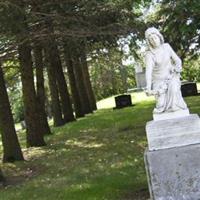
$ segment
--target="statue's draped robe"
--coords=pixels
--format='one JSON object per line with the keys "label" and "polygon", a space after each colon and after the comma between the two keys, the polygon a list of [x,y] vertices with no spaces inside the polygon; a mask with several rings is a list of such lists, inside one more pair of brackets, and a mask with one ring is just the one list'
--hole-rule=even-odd
{"label": "statue's draped robe", "polygon": [[180,59],[173,50],[169,44],[165,43],[158,48],[154,50],[154,49],[147,51],[145,60],[146,62],[146,71],[147,89],[152,90],[155,95],[156,101],[156,108],[154,109],[154,113],[171,112],[183,109],[187,109],[187,106],[182,97],[181,92],[180,73],[182,69],[182,64]]}

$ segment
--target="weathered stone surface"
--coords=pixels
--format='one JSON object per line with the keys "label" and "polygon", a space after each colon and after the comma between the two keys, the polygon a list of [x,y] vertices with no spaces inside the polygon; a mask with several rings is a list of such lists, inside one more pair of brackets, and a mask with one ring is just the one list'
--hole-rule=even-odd
{"label": "weathered stone surface", "polygon": [[200,143],[195,145],[191,145],[160,150],[154,151],[146,151],[145,154],[146,169],[147,169],[149,181],[149,187],[151,195],[151,200],[200,200]]}
{"label": "weathered stone surface", "polygon": [[200,120],[198,115],[197,114],[193,114],[186,117],[179,118],[167,120],[156,121],[152,121],[148,122],[146,126],[146,130],[148,142],[149,151],[169,148],[182,146],[187,145],[200,143]]}

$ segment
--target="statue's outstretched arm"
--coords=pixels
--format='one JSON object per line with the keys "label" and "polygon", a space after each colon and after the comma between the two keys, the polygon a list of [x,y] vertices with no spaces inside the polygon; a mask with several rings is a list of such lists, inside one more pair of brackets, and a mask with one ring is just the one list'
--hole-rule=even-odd
{"label": "statue's outstretched arm", "polygon": [[146,83],[147,81],[146,89],[147,91],[151,91],[152,89],[152,75],[154,62],[151,54],[149,53],[151,52],[147,52],[147,54],[145,56],[146,72]]}
{"label": "statue's outstretched arm", "polygon": [[179,73],[182,71],[182,62],[180,58],[178,56],[174,51],[170,45],[168,44],[166,44],[168,49],[170,52],[171,58],[174,66],[174,70]]}

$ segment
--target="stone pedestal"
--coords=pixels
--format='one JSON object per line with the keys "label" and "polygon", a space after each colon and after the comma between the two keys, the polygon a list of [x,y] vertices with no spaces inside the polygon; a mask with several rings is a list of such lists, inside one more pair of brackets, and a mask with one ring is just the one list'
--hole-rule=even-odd
{"label": "stone pedestal", "polygon": [[183,117],[189,116],[190,114],[188,109],[184,109],[186,110],[180,110],[173,112],[168,112],[160,114],[153,114],[153,117],[154,121],[165,120],[169,119],[173,119]]}
{"label": "stone pedestal", "polygon": [[146,129],[149,147],[145,153],[145,158],[146,170],[148,175],[149,187],[151,195],[151,200],[200,200],[200,120],[198,115],[188,115],[190,116],[175,119],[159,121],[152,121],[147,123]]}
{"label": "stone pedestal", "polygon": [[142,89],[146,87],[146,85],[145,72],[139,72],[135,74],[137,88],[140,89]]}

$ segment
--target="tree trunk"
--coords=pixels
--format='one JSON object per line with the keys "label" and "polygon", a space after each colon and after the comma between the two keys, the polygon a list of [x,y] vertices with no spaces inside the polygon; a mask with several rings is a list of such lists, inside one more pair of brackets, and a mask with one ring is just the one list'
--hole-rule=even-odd
{"label": "tree trunk", "polygon": [[5,181],[5,177],[3,175],[1,168],[0,169],[0,186],[2,183],[3,185]]}
{"label": "tree trunk", "polygon": [[72,105],[69,94],[66,82],[64,75],[60,58],[58,50],[56,43],[56,42],[52,37],[51,44],[50,46],[49,44],[49,58],[50,64],[53,69],[54,66],[56,78],[59,92],[61,100],[61,106],[64,117],[64,121],[65,123],[76,120],[75,119],[73,113]]}
{"label": "tree trunk", "polygon": [[[42,126],[44,134],[51,134],[50,128],[48,122],[47,115],[45,107],[45,100],[47,99],[45,95],[44,78],[44,60],[43,49],[42,44],[44,44],[40,41],[35,40],[34,43],[34,47],[33,49],[36,72],[36,93],[38,104],[38,112],[41,124],[42,124]],[[37,1],[32,1],[31,5],[33,13],[34,12],[41,12],[40,6]],[[33,30],[36,31],[42,28],[40,27],[44,25],[41,23],[37,23],[36,25],[35,23]]]}
{"label": "tree trunk", "polygon": [[81,107],[82,107],[84,115],[85,114],[92,113],[92,109],[90,105],[89,99],[86,87],[83,74],[81,62],[81,58],[80,49],[79,51],[80,46],[75,44],[74,45],[72,48],[72,57],[73,67],[75,75],[77,89],[78,89],[81,103]]}
{"label": "tree trunk", "polygon": [[3,162],[13,162],[18,160],[24,160],[20,146],[16,133],[14,125],[14,122],[10,106],[8,95],[6,89],[2,68],[0,66],[0,130],[2,138],[3,150]]}
{"label": "tree trunk", "polygon": [[64,56],[68,72],[69,80],[72,96],[74,107],[75,113],[77,118],[82,117],[84,117],[84,114],[82,110],[83,110],[81,106],[81,103],[79,94],[76,84],[75,76],[73,68],[73,64],[69,49],[68,50],[68,46],[65,42],[64,44]]}
{"label": "tree trunk", "polygon": [[123,66],[122,62],[119,68],[122,82],[123,93],[126,93],[128,89],[127,76],[127,71],[124,65]]}
{"label": "tree trunk", "polygon": [[111,79],[112,93],[114,95],[118,94],[118,88],[117,84],[115,71],[115,67],[111,64],[110,68],[111,70],[110,69]]}
{"label": "tree trunk", "polygon": [[20,44],[18,48],[20,65],[21,75],[22,85],[25,114],[25,119],[27,130],[27,147],[34,146],[44,146],[45,144],[44,137],[43,139],[43,134],[39,118],[37,110],[37,101],[35,89],[34,85],[33,72],[32,60],[31,53],[31,48],[28,42],[23,42],[25,43]]}
{"label": "tree trunk", "polygon": [[41,125],[41,126],[43,129],[43,131],[41,131],[45,134],[49,134],[51,133],[49,125],[47,120],[47,116],[45,110],[45,93],[44,82],[43,65],[43,60],[42,47],[39,45],[35,44],[34,49],[34,55],[36,71],[36,77],[37,97],[38,113]]}
{"label": "tree trunk", "polygon": [[95,95],[94,94],[91,83],[90,78],[88,66],[86,56],[85,48],[83,46],[83,49],[81,53],[81,59],[83,74],[86,87],[89,99],[90,105],[92,109],[93,110],[97,110]]}
{"label": "tree trunk", "polygon": [[51,97],[51,102],[52,112],[54,124],[55,127],[60,126],[61,126],[65,123],[64,122],[62,118],[62,114],[60,102],[59,96],[57,83],[56,80],[55,71],[54,66],[51,65],[49,59],[50,61],[50,55],[49,51],[48,44],[46,44],[45,49],[45,53],[47,68],[48,77],[50,93]]}

